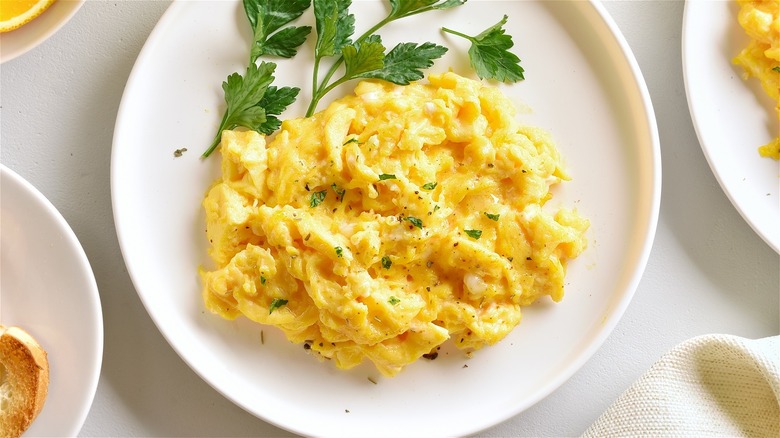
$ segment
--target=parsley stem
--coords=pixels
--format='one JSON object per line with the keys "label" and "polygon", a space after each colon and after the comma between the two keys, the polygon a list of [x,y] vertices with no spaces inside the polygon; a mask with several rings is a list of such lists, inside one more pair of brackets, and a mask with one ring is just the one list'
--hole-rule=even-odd
{"label": "parsley stem", "polygon": [[[375,33],[379,29],[393,20],[390,16],[386,17],[364,33],[354,41],[353,45],[358,45],[364,41],[367,38]],[[321,85],[321,86],[327,83],[332,77],[335,72],[344,60],[341,55],[328,72]]]}
{"label": "parsley stem", "polygon": [[203,158],[207,158],[219,145],[221,141],[222,131],[227,128],[225,126],[228,116],[228,111],[226,110],[223,117],[216,134],[210,146],[201,156]]}
{"label": "parsley stem", "polygon": [[[318,73],[320,62],[320,57],[315,56],[314,64],[313,68],[312,91],[312,99],[306,113],[305,117],[310,117],[313,113],[316,106],[314,99],[317,94],[318,88]],[[319,101],[319,99],[316,100]]]}
{"label": "parsley stem", "polygon": [[[315,59],[313,88],[312,91],[312,100],[306,111],[305,117],[309,117],[313,115],[319,101],[325,94],[344,81],[340,80],[328,87],[328,83],[344,61],[343,56],[339,55],[319,84],[317,86],[317,72],[319,59]],[[393,21],[421,13],[438,9],[433,4],[416,10],[409,11],[401,15],[393,15],[392,12],[365,32],[351,44],[357,46],[369,37],[376,33],[379,29]],[[443,28],[445,30],[473,41],[471,37]],[[456,5],[452,5],[442,8],[444,9],[465,3],[465,0]],[[436,3],[439,0],[436,0],[432,3]]]}
{"label": "parsley stem", "polygon": [[442,27],[441,29],[442,31],[456,35],[466,39],[470,41],[474,41],[474,38],[470,36],[464,34],[447,28],[446,27]]}
{"label": "parsley stem", "polygon": [[[312,100],[304,117],[309,117],[313,115],[320,99],[343,81],[332,84],[329,86],[327,85],[330,80],[344,61],[344,57],[340,55],[333,64],[323,78],[319,85],[317,85],[317,79],[318,59],[315,60],[313,89],[312,96]],[[400,17],[387,16],[364,33],[353,42],[354,45],[358,45],[382,27]]]}
{"label": "parsley stem", "polygon": [[336,87],[350,79],[345,76],[334,82],[323,89],[319,90],[316,94],[314,94],[311,102],[307,111],[306,117],[310,117],[313,113],[319,101],[329,92]]}

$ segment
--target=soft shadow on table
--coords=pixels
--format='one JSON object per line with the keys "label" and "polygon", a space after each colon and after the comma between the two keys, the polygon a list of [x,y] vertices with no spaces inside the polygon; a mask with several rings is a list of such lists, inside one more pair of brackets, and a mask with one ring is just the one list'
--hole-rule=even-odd
{"label": "soft shadow on table", "polygon": [[[80,433],[84,436],[291,436],[285,432],[250,415],[219,394],[196,375],[176,354],[157,329],[144,309],[125,268],[112,219],[109,169],[114,122],[124,86],[137,56],[151,28],[139,24],[155,21],[150,19],[127,22],[115,27],[93,25],[105,16],[121,12],[126,17],[160,16],[168,6],[168,1],[136,1],[116,3],[87,2],[71,24],[58,36],[72,39],[73,53],[62,54],[78,58],[79,70],[71,72],[74,89],[62,91],[74,94],[76,110],[53,123],[69,123],[67,131],[76,135],[63,135],[63,143],[56,152],[60,157],[49,157],[52,163],[44,163],[40,170],[80,176],[76,178],[60,178],[62,185],[55,190],[86,194],[76,205],[60,206],[80,240],[93,268],[100,292],[104,317],[104,357],[98,391],[90,415]],[[18,60],[32,71],[40,71],[47,61],[42,47],[37,56]],[[111,430],[105,430],[106,418],[138,418],[143,426],[114,423]],[[88,39],[100,41],[99,49],[88,52],[78,49]],[[79,105],[78,102],[101,102],[96,105]]]}

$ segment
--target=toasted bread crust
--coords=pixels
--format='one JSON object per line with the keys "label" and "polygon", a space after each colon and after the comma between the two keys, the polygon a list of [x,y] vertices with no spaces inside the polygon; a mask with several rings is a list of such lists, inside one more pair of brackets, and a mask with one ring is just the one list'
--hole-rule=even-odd
{"label": "toasted bread crust", "polygon": [[48,393],[49,375],[49,367],[47,353],[31,335],[19,327],[11,327],[4,330],[0,336],[0,436],[20,436],[31,424],[43,408]]}

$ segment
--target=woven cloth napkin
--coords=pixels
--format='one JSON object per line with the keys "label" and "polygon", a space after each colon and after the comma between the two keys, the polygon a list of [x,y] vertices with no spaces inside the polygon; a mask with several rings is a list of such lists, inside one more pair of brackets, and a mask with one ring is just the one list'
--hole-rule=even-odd
{"label": "woven cloth napkin", "polygon": [[722,436],[780,437],[780,336],[752,340],[729,335],[704,335],[683,342],[665,355],[611,405],[603,415],[584,433],[583,437],[667,436],[685,437]]}

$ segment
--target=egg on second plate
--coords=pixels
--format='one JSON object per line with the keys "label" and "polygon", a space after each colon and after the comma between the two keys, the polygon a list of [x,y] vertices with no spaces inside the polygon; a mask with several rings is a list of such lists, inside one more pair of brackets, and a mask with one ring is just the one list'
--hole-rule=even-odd
{"label": "egg on second plate", "polygon": [[[750,43],[732,61],[743,68],[745,72],[745,78],[754,77],[760,80],[763,88],[769,97],[775,100],[778,119],[780,121],[780,0],[737,0],[740,6],[737,20],[751,39]],[[760,147],[758,152],[765,157],[770,157],[776,160],[780,159],[780,135],[767,144]]]}
{"label": "egg on second plate", "polygon": [[243,315],[254,321],[279,327],[292,342],[302,343],[319,357],[331,360],[346,370],[369,358],[385,376],[391,376],[448,340],[467,352],[498,342],[521,322],[522,308],[547,295],[557,302],[563,298],[566,262],[585,250],[588,221],[573,210],[550,211],[543,206],[551,197],[550,186],[568,179],[555,146],[546,131],[518,124],[512,102],[494,87],[450,73],[429,76],[429,83],[399,86],[377,81],[360,82],[354,94],[338,100],[313,117],[285,121],[272,142],[254,132],[224,131],[222,141],[222,178],[213,185],[204,201],[213,268],[202,270],[204,300],[208,309],[228,319]]}

